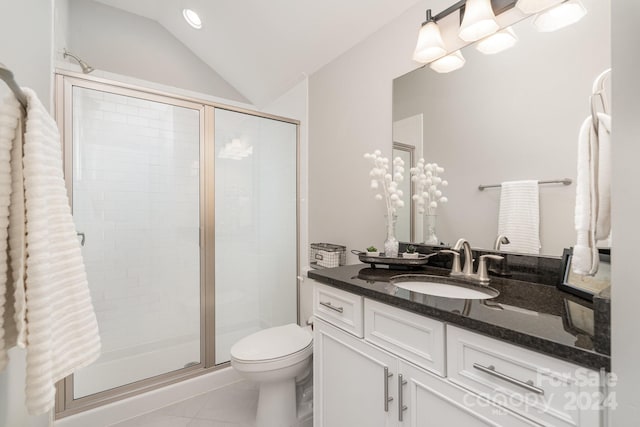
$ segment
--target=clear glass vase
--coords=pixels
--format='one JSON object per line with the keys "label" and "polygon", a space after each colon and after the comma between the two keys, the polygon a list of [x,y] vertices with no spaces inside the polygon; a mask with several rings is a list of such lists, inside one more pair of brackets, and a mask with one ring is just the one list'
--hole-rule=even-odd
{"label": "clear glass vase", "polygon": [[436,234],[437,215],[433,214],[426,214],[425,217],[424,240],[424,244],[433,245],[439,245],[439,240]]}
{"label": "clear glass vase", "polygon": [[384,251],[386,257],[397,257],[399,252],[399,242],[396,237],[396,227],[397,215],[386,215],[387,236],[384,245]]}

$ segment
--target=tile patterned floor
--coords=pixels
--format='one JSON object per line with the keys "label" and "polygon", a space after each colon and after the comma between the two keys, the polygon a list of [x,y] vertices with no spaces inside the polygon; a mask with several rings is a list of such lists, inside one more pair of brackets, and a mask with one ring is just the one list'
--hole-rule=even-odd
{"label": "tile patterned floor", "polygon": [[244,381],[185,400],[144,415],[130,419],[120,423],[114,424],[110,427],[254,427],[258,396],[258,390],[256,386]]}

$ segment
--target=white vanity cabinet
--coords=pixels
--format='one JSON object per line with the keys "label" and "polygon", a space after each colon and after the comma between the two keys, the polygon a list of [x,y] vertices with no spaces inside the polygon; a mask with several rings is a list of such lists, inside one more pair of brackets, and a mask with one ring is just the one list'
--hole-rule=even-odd
{"label": "white vanity cabinet", "polygon": [[[527,426],[536,425],[507,410],[502,409],[488,402],[471,408],[466,400],[469,392],[445,379],[445,344],[443,323],[368,299],[361,299],[357,308],[359,297],[315,282],[314,297],[314,427],[380,427],[403,426],[422,427],[451,425],[478,426]],[[352,314],[360,312],[364,317],[364,321],[351,318]],[[354,326],[364,324],[364,330]]]}
{"label": "white vanity cabinet", "polygon": [[[556,426],[603,427],[602,412],[596,406],[585,408],[575,398],[596,398],[598,374],[593,371],[416,314],[315,282],[314,296],[314,427],[391,427],[491,426],[495,427]],[[576,374],[590,378],[588,385],[577,380]],[[362,319],[354,318],[359,312]]]}
{"label": "white vanity cabinet", "polygon": [[475,399],[469,399],[467,391],[443,379],[400,358],[321,320],[317,320],[314,325],[314,427],[431,427],[450,426],[481,427],[501,425],[517,427],[537,425],[487,402],[476,407],[470,407],[469,402],[475,403]]}

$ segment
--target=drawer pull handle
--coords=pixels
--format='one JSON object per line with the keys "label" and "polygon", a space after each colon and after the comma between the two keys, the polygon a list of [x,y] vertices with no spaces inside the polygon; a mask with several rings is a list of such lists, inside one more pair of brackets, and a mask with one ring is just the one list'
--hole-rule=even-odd
{"label": "drawer pull handle", "polygon": [[496,371],[495,367],[491,365],[487,367],[474,362],[473,367],[483,372],[503,380],[515,385],[519,386],[529,391],[537,394],[544,395],[544,390],[533,385],[533,381],[529,380],[525,382],[514,378],[500,372]]}
{"label": "drawer pull handle", "polygon": [[407,410],[408,408],[405,404],[404,406],[403,397],[403,386],[407,384],[407,381],[403,379],[403,375],[399,373],[398,378],[398,412],[399,410],[398,418],[401,423],[403,420],[403,412]]}
{"label": "drawer pull handle", "polygon": [[393,399],[394,398],[389,396],[389,382],[388,384],[389,378],[393,377],[393,373],[389,373],[389,369],[388,367],[384,367],[384,408],[385,412],[389,412],[389,404]]}
{"label": "drawer pull handle", "polygon": [[343,307],[337,307],[332,305],[331,302],[324,302],[320,301],[319,304],[323,306],[339,313],[343,313],[344,310]]}

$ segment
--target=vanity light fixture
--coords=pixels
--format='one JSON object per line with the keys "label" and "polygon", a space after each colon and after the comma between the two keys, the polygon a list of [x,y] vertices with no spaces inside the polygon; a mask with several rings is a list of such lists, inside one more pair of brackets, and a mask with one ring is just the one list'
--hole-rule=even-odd
{"label": "vanity light fixture", "polygon": [[426,9],[426,21],[422,23],[418,38],[418,41],[413,56],[413,60],[422,63],[427,63],[446,55],[447,52],[442,39],[439,27],[433,18],[431,13],[431,9]]}
{"label": "vanity light fixture", "polygon": [[563,1],[561,0],[517,0],[516,7],[526,14],[534,14],[540,12],[553,6]]}
{"label": "vanity light fixture", "polygon": [[184,18],[190,26],[196,29],[201,29],[202,27],[202,23],[201,19],[197,13],[194,10],[186,8],[182,11]]}
{"label": "vanity light fixture", "polygon": [[460,50],[454,52],[435,61],[430,64],[430,68],[439,73],[447,73],[462,68],[466,62]]}
{"label": "vanity light fixture", "polygon": [[517,43],[518,39],[512,27],[508,27],[480,41],[476,46],[477,50],[485,54],[495,54],[511,48]]}
{"label": "vanity light fixture", "polygon": [[537,15],[533,20],[533,25],[541,32],[552,32],[570,25],[576,23],[586,15],[587,11],[586,9],[580,0],[567,0],[562,3]]}
{"label": "vanity light fixture", "polygon": [[[588,12],[580,0],[459,0],[433,17],[430,9],[426,11],[426,21],[422,23],[413,57],[415,61],[423,63],[430,63],[430,68],[441,73],[453,71],[462,67],[466,61],[459,50],[448,55],[440,29],[440,21],[453,13],[459,14],[461,22],[458,32],[460,39],[469,42],[478,42],[476,48],[481,52],[487,54],[494,54],[505,50],[517,44],[518,38],[511,27],[501,29],[495,17],[515,7],[525,14],[534,16],[533,23],[539,31],[545,32],[554,31],[579,21]],[[461,44],[459,40],[454,44]]]}
{"label": "vanity light fixture", "polygon": [[499,27],[494,14],[490,0],[466,0],[465,4],[464,15],[458,34],[461,39],[468,42],[476,41],[486,37],[498,31]]}

